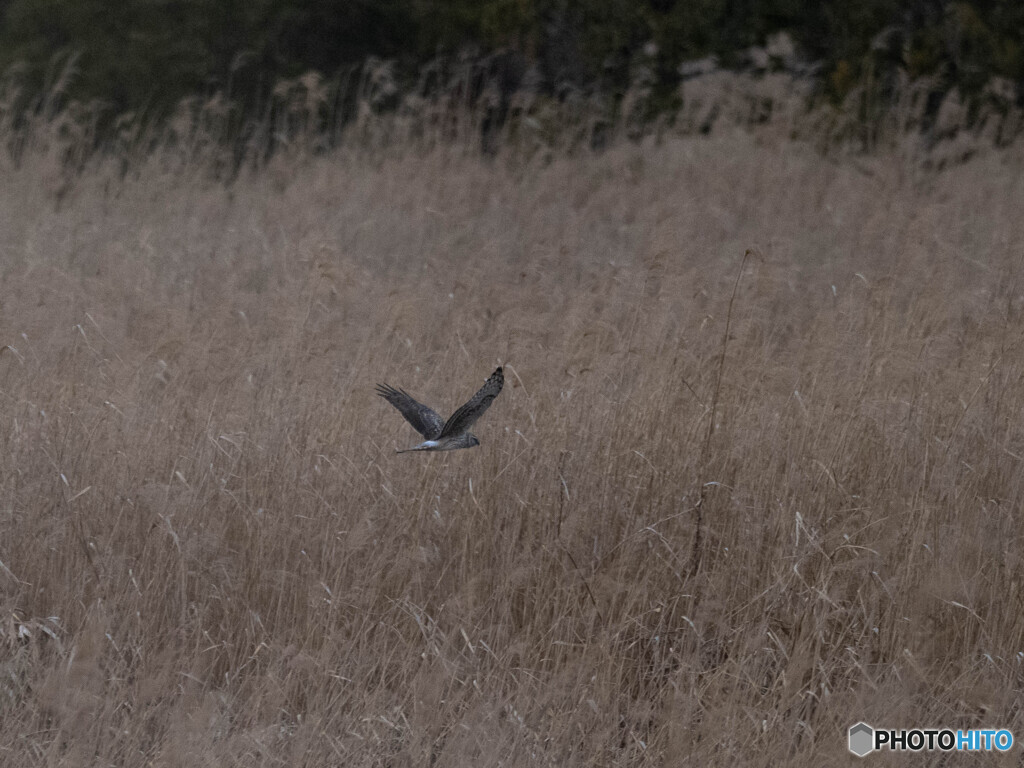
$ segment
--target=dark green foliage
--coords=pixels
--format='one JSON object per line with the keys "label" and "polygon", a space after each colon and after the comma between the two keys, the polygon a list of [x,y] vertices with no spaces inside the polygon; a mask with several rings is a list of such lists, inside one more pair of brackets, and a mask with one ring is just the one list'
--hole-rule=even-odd
{"label": "dark green foliage", "polygon": [[182,97],[223,92],[243,104],[261,103],[275,82],[313,69],[331,77],[373,56],[396,60],[399,79],[412,82],[428,61],[464,52],[514,51],[539,70],[545,87],[554,95],[567,85],[619,95],[632,83],[638,54],[647,43],[655,104],[670,105],[681,62],[713,54],[726,66],[742,63],[742,52],[779,30],[789,30],[807,60],[819,62],[827,93],[840,100],[869,71],[882,74],[902,69],[912,76],[937,75],[946,86],[958,85],[968,92],[981,87],[994,74],[1024,82],[1024,4],[1016,0],[585,0],[133,0],[0,0],[0,69],[18,65],[26,92],[44,92],[72,55],[76,64],[67,92],[82,101],[98,100],[110,115],[138,109],[157,115],[166,114]]}

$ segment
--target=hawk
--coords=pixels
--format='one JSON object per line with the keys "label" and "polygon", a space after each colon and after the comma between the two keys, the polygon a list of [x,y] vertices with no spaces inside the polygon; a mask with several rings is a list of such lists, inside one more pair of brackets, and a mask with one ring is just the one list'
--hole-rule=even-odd
{"label": "hawk", "polygon": [[403,390],[386,385],[377,385],[377,394],[393,405],[426,440],[413,448],[395,451],[399,453],[417,451],[442,451],[469,448],[479,445],[479,439],[468,430],[483,414],[502,390],[504,379],[502,367],[499,366],[475,395],[457,410],[445,421],[434,410],[420,403]]}

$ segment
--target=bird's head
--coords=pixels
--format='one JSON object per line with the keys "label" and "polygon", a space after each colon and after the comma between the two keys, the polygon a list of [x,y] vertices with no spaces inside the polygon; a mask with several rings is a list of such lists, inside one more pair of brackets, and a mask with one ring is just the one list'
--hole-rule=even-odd
{"label": "bird's head", "polygon": [[476,436],[472,434],[467,434],[469,447],[474,447],[480,445],[480,441]]}

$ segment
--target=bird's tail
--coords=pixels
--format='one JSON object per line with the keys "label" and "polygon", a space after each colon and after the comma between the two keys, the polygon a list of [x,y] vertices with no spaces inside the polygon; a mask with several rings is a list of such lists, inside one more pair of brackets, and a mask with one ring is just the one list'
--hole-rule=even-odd
{"label": "bird's tail", "polygon": [[439,443],[433,440],[428,440],[409,449],[399,450],[395,453],[400,453],[416,451],[431,450],[437,450]]}

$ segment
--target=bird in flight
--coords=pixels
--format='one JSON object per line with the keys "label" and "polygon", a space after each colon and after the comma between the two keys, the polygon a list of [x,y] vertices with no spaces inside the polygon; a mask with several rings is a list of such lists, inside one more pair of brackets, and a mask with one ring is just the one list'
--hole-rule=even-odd
{"label": "bird in flight", "polygon": [[460,407],[445,421],[432,409],[417,401],[402,389],[396,389],[388,385],[377,385],[377,393],[395,407],[416,430],[425,438],[424,442],[410,449],[395,451],[399,453],[417,451],[442,451],[469,448],[479,445],[479,439],[468,430],[483,414],[502,390],[504,379],[502,367],[499,366],[470,400]]}

